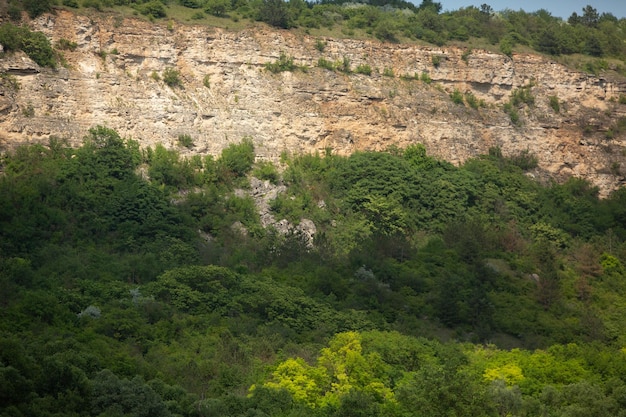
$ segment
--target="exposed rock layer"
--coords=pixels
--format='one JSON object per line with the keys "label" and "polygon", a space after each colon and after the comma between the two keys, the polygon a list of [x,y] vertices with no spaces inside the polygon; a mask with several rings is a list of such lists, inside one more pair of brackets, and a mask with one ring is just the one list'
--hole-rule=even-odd
{"label": "exposed rock layer", "polygon": [[[182,153],[218,154],[227,144],[248,136],[253,139],[259,159],[277,159],[282,151],[296,153],[330,149],[343,155],[357,150],[381,150],[393,145],[403,147],[412,143],[424,143],[430,154],[458,163],[498,145],[505,155],[527,150],[538,156],[541,170],[559,179],[572,175],[586,177],[606,192],[620,185],[626,168],[623,134],[606,140],[605,130],[620,117],[626,116],[626,105],[619,104],[618,95],[626,93],[626,83],[583,74],[536,55],[521,54],[510,57],[485,51],[389,44],[374,41],[326,39],[323,52],[316,48],[317,38],[260,27],[239,32],[196,26],[153,24],[139,20],[112,17],[91,18],[62,11],[31,21],[33,28],[43,31],[54,43],[63,38],[78,44],[76,50],[63,52],[70,68],[42,69],[19,53],[0,59],[0,69],[15,77],[21,86],[18,91],[3,81],[0,93],[0,149],[35,141],[46,141],[50,134],[66,138],[78,145],[89,128],[97,124],[107,125],[147,146],[159,143],[175,148],[180,134],[191,135],[195,145]],[[515,89],[531,84],[535,105],[519,109],[522,126],[515,126],[501,107]],[[348,60],[353,70],[360,65],[370,65],[372,75],[346,74],[316,67],[319,57],[331,61]],[[263,68],[266,63],[276,61],[282,53],[293,57],[296,64],[310,67],[307,72],[298,71],[273,74]],[[488,104],[478,109],[452,103],[448,94],[454,89],[471,93]],[[180,71],[183,87],[169,88],[160,78],[167,67]],[[407,78],[428,72],[432,84]],[[561,107],[558,113],[549,106],[549,96],[557,97]],[[433,65],[433,56],[439,57],[439,66]]]}

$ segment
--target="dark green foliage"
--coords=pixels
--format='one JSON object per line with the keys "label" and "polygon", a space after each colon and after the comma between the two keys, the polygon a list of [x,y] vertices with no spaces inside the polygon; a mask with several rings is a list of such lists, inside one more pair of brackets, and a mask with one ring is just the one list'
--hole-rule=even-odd
{"label": "dark green foliage", "polygon": [[48,12],[52,10],[53,0],[22,0],[23,4],[24,10],[26,10],[31,18],[35,18],[44,13]]}
{"label": "dark green foliage", "polygon": [[165,84],[172,88],[177,87],[183,87],[182,81],[180,78],[180,72],[173,68],[166,68],[163,72],[162,77]]}
{"label": "dark green foliage", "polygon": [[298,67],[294,63],[293,57],[289,57],[285,54],[281,52],[278,60],[274,62],[269,62],[265,64],[265,69],[273,73],[277,73],[287,71],[295,71]]}
{"label": "dark green foliage", "polygon": [[43,33],[30,31],[27,27],[17,26],[10,23],[5,23],[0,28],[0,42],[7,51],[17,51],[22,50],[34,61],[41,66],[55,67],[56,63],[55,54],[49,41]]}
{"label": "dark green foliage", "polygon": [[222,151],[218,164],[222,168],[226,170],[225,175],[233,175],[237,177],[243,176],[249,172],[252,168],[255,156],[254,151],[254,144],[250,138],[245,138],[238,144],[231,144]]}
{"label": "dark green foliage", "polygon": [[279,172],[274,164],[270,162],[259,162],[253,171],[253,175],[260,179],[269,181],[273,184],[277,184],[280,178]]}
{"label": "dark green foliage", "polygon": [[187,134],[183,134],[178,136],[178,143],[182,146],[187,148],[191,148],[194,146],[194,142],[192,137]]}
{"label": "dark green foliage", "polygon": [[358,65],[355,71],[358,74],[371,75],[372,71],[371,67],[367,64],[362,64]]}
{"label": "dark green foliage", "polygon": [[[360,35],[371,36],[386,42],[399,42],[403,40],[419,40],[442,46],[451,41],[472,42],[475,37],[497,46],[502,53],[511,57],[516,46],[526,46],[550,55],[583,54],[596,58],[603,57],[622,58],[626,53],[621,20],[609,13],[600,14],[589,6],[583,9],[582,16],[575,13],[566,21],[543,10],[531,11],[507,9],[495,11],[486,4],[442,11],[442,6],[440,2],[424,1],[419,6],[402,0],[376,0],[359,3],[357,8],[348,0],[331,0],[319,2],[306,2],[302,0],[261,0],[257,1],[237,0],[178,0],[174,1],[156,0],[81,0],[82,7],[92,7],[100,11],[105,7],[124,5],[132,7],[152,19],[165,17],[170,4],[175,3],[196,11],[190,15],[191,19],[201,19],[205,13],[220,17],[231,17],[234,21],[241,18],[261,21],[278,28],[285,29],[300,27],[307,29],[331,28],[339,26],[344,34],[353,35],[358,30]],[[27,0],[34,13],[49,10],[54,2],[50,0]],[[8,4],[10,16],[13,21],[19,21],[22,4],[14,0]],[[63,0],[66,6],[77,7],[76,0]],[[436,57],[432,64],[436,67],[441,64],[441,57]],[[469,53],[469,49],[462,56],[462,60],[467,60]],[[321,53],[324,42],[315,45]]]}
{"label": "dark green foliage", "polygon": [[453,89],[455,90],[450,94],[450,97],[451,99],[454,104],[460,105],[464,104],[464,101],[462,93],[457,89]]}
{"label": "dark green foliage", "polygon": [[466,102],[471,108],[476,109],[480,107],[484,107],[486,105],[485,104],[484,100],[479,100],[472,92],[468,92],[464,94],[465,103]]}
{"label": "dark green foliage", "polygon": [[[429,156],[422,145],[340,156],[331,153],[282,157],[282,182],[288,189],[271,203],[276,219],[312,219],[317,227],[312,246],[307,236],[295,229],[285,235],[261,227],[253,199],[240,190],[249,174],[275,182],[281,177],[270,162],[255,163],[252,139],[228,146],[217,159],[183,156],[162,146],[140,150],[138,144],[102,126],[91,129],[81,147],[73,149],[54,137],[47,145],[24,146],[1,156],[0,192],[0,416],[40,415],[285,416],[532,415],[622,416],[625,405],[624,304],[626,193],[621,189],[601,201],[597,189],[581,179],[543,185],[523,173],[537,166],[537,158],[527,151],[508,155],[498,147],[457,167]],[[520,93],[519,106],[531,100]]]}
{"label": "dark green foliage", "polygon": [[79,4],[77,0],[63,0],[62,4],[65,6],[66,6],[74,8],[79,8]]}
{"label": "dark green foliage", "polygon": [[263,0],[258,10],[258,20],[266,23],[274,27],[286,29],[292,26],[287,3],[283,0]]}
{"label": "dark green foliage", "polygon": [[10,2],[8,5],[8,15],[11,21],[15,22],[19,22],[22,18],[22,5],[16,2]]}
{"label": "dark green foliage", "polygon": [[101,0],[82,0],[82,5],[83,7],[92,8],[98,11],[102,11],[103,7]]}
{"label": "dark green foliage", "polygon": [[227,12],[231,10],[231,2],[227,0],[210,0],[206,2],[205,8],[205,12],[212,15],[220,17],[226,16]]}
{"label": "dark green foliage", "polygon": [[56,45],[55,45],[57,49],[74,51],[77,47],[77,43],[72,41],[70,41],[64,38],[61,38],[57,43]]}
{"label": "dark green foliage", "polygon": [[557,96],[550,96],[549,99],[549,104],[551,108],[556,112],[554,113],[559,113],[560,111],[560,105],[559,100]]}
{"label": "dark green foliage", "polygon": [[333,71],[335,70],[335,66],[333,62],[326,59],[322,57],[321,56],[318,60],[317,66],[328,70]]}
{"label": "dark green foliage", "polygon": [[108,370],[103,370],[94,376],[92,394],[94,399],[91,405],[91,411],[92,415],[131,415],[139,417],[169,417],[171,415],[162,399],[138,376],[130,380],[126,379],[121,379]]}
{"label": "dark green foliage", "polygon": [[148,16],[152,18],[162,18],[167,16],[167,14],[163,3],[157,0],[154,0],[147,2],[138,6],[139,11],[143,14]]}

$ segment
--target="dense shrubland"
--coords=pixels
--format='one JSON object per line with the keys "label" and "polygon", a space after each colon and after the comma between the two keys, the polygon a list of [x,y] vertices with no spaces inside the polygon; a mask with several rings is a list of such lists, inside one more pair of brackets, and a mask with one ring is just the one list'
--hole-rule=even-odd
{"label": "dense shrubland", "polygon": [[[595,187],[580,179],[542,185],[524,174],[537,164],[531,153],[505,156],[497,148],[458,167],[428,156],[421,145],[381,152],[360,152],[346,158],[334,155],[283,155],[280,168],[268,162],[254,164],[254,147],[250,138],[229,146],[217,157],[181,158],[177,151],[160,146],[144,149],[105,127],[92,128],[81,147],[73,149],[57,138],[46,145],[23,146],[2,156],[0,188],[0,416],[120,416],[267,416],[560,415],[623,416],[626,409],[626,244],[626,194],[622,188],[600,201]],[[312,249],[297,232],[285,236],[262,228],[253,201],[235,190],[249,187],[249,174],[285,184],[288,190],[271,204],[276,218],[314,219],[318,230]]]}

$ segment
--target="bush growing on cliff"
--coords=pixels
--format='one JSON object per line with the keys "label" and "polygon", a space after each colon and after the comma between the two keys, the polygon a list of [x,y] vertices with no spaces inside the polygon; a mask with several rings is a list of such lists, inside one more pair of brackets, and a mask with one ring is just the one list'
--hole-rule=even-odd
{"label": "bush growing on cliff", "polygon": [[172,68],[166,68],[163,72],[162,77],[164,82],[170,87],[182,87],[182,82],[180,78],[180,72]]}
{"label": "bush growing on cliff", "polygon": [[14,25],[9,23],[0,26],[0,42],[7,51],[17,51],[21,50],[25,53],[34,61],[39,65],[43,67],[55,67],[55,53],[49,41],[43,33],[30,31],[28,28]]}
{"label": "bush growing on cliff", "polygon": [[454,103],[460,105],[464,103],[463,96],[459,89],[454,89],[454,90],[450,95],[450,97],[453,102]]}
{"label": "bush growing on cliff", "polygon": [[549,99],[549,103],[550,107],[554,110],[555,113],[559,113],[560,111],[560,105],[559,100],[557,96],[550,96]]}
{"label": "bush growing on cliff", "polygon": [[372,74],[372,70],[370,66],[367,64],[361,64],[359,65],[358,65],[355,71],[357,74],[370,75]]}
{"label": "bush growing on cliff", "polygon": [[166,10],[161,2],[155,0],[144,4],[137,9],[143,14],[148,16],[152,18],[162,18],[167,16]]}
{"label": "bush growing on cliff", "polygon": [[273,62],[269,62],[265,64],[265,69],[273,73],[277,73],[287,71],[293,71],[299,68],[294,63],[294,58],[285,54],[285,53],[281,52],[278,60]]}
{"label": "bush growing on cliff", "polygon": [[250,138],[244,138],[240,144],[231,144],[221,152],[221,156],[218,162],[220,166],[236,176],[243,176],[251,170],[255,157],[254,144]]}

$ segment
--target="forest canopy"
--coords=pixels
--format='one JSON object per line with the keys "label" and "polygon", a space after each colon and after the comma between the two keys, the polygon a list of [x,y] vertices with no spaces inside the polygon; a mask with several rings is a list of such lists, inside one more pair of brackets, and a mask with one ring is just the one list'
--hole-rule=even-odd
{"label": "forest canopy", "polygon": [[[52,138],[47,145],[27,145],[1,155],[0,172],[0,415],[5,416],[156,416],[334,416],[561,415],[623,416],[626,409],[626,202],[623,188],[600,200],[597,189],[583,179],[542,183],[525,174],[534,168],[531,155],[505,155],[497,148],[458,167],[429,156],[422,145],[342,156],[332,154],[283,155],[281,162],[256,162],[250,137],[230,145],[217,157],[182,158],[176,149],[146,148],[106,127],[92,127],[80,148],[70,148],[63,139]],[[250,191],[252,177],[287,187],[270,203],[273,216],[296,224],[308,218],[318,227],[312,243],[295,229],[287,235],[263,226]]]}

